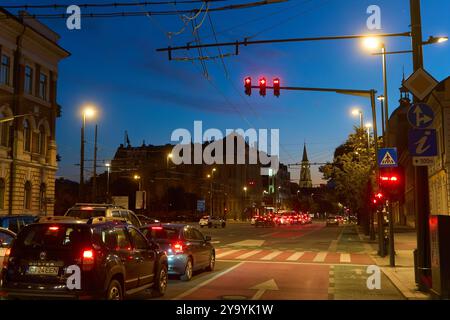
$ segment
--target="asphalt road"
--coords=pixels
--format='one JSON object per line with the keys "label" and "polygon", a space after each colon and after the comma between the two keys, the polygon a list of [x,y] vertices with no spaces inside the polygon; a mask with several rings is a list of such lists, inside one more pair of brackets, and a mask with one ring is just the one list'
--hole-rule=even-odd
{"label": "asphalt road", "polygon": [[[216,248],[216,267],[214,271],[195,274],[191,282],[184,282],[175,277],[170,278],[168,289],[163,299],[202,300],[239,299],[252,300],[264,299],[285,300],[324,300],[328,299],[343,300],[404,299],[401,294],[384,274],[380,272],[380,289],[368,289],[368,266],[376,264],[365,250],[364,244],[360,239],[354,225],[326,227],[321,221],[308,225],[285,226],[266,228],[252,226],[248,223],[230,223],[224,228],[210,229],[206,228],[200,229],[204,234],[212,236],[212,242]],[[133,299],[147,299],[152,297],[144,293],[133,297]]]}

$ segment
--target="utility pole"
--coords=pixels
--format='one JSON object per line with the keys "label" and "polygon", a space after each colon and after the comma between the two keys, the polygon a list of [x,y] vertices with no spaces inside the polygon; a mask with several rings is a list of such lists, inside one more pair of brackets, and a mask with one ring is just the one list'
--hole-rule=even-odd
{"label": "utility pole", "polygon": [[94,155],[93,174],[92,194],[92,201],[95,202],[97,201],[97,177],[96,173],[97,163],[97,136],[98,126],[96,123],[95,128],[94,148]]}
{"label": "utility pole", "polygon": [[[428,222],[429,216],[429,198],[428,171],[427,167],[415,166],[415,201],[417,237],[417,253],[415,270],[416,272],[416,280],[420,290],[425,291],[429,289],[426,283],[425,278],[429,277],[430,271],[430,250]],[[411,29],[413,58],[413,67],[415,71],[423,67],[423,47],[420,0],[410,0]],[[420,102],[415,96],[414,103]]]}
{"label": "utility pole", "polygon": [[85,147],[85,131],[86,117],[84,113],[83,112],[83,117],[81,131],[81,137],[80,158],[80,172],[79,193],[79,201],[82,202],[84,201],[84,167]]}

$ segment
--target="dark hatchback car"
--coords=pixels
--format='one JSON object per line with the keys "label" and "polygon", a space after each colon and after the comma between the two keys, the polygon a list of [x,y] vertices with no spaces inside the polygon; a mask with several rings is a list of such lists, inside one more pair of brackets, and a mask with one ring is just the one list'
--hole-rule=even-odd
{"label": "dark hatchback car", "polygon": [[157,242],[163,251],[167,252],[168,260],[169,274],[174,274],[179,275],[181,280],[186,281],[191,280],[194,271],[205,270],[210,271],[214,270],[215,264],[215,250],[213,246],[210,242],[211,238],[202,234],[199,230],[191,226],[184,224],[164,224],[161,226],[146,226],[141,228],[142,231],[149,240]]}
{"label": "dark hatchback car", "polygon": [[[110,221],[106,218],[95,218],[88,220],[61,219],[26,226],[18,235],[12,246],[3,277],[3,289],[10,298],[40,299],[44,298],[101,299],[120,300],[129,295],[151,288],[156,295],[164,295],[167,285],[167,257],[163,251],[159,249],[158,245],[149,243],[139,230],[132,226],[123,222]],[[77,265],[80,271],[80,288],[73,288],[69,279]]]}

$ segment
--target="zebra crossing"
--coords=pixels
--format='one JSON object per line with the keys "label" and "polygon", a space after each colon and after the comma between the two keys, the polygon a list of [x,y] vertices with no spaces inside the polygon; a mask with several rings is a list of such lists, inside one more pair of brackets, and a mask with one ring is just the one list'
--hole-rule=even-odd
{"label": "zebra crossing", "polygon": [[254,261],[271,262],[289,262],[308,263],[343,264],[350,264],[367,265],[374,264],[374,262],[368,254],[362,253],[352,253],[336,252],[322,251],[318,252],[308,251],[302,251],[288,250],[284,251],[273,249],[254,249],[218,248],[216,251],[216,260]]}

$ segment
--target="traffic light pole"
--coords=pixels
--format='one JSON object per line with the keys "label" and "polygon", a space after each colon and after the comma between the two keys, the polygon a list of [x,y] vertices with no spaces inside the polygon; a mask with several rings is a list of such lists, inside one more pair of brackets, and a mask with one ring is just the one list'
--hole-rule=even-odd
{"label": "traffic light pole", "polygon": [[390,200],[387,201],[387,205],[389,224],[389,249],[390,267],[395,267],[395,254],[394,229],[393,216],[391,202]]}

